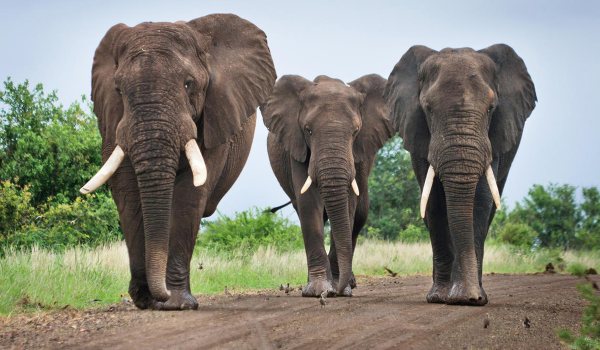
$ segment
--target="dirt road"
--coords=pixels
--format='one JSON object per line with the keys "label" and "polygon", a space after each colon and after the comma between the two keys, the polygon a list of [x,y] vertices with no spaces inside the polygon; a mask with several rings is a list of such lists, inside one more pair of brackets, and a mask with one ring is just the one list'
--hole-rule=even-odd
{"label": "dirt road", "polygon": [[82,311],[66,310],[40,316],[20,316],[4,320],[0,332],[0,347],[27,348],[161,348],[198,349],[202,348],[237,349],[288,349],[292,348],[313,349],[399,349],[462,349],[467,348],[530,349],[560,349],[561,345],[555,331],[560,328],[577,329],[585,303],[574,287],[585,280],[570,275],[486,275],[483,280],[491,303],[484,307],[449,306],[425,303],[424,297],[430,285],[430,277],[361,278],[352,298],[328,298],[326,306],[321,306],[318,299],[301,298],[297,288],[289,293],[278,290],[198,298],[201,305],[198,311],[174,312],[139,311],[130,305],[122,304],[99,310]]}

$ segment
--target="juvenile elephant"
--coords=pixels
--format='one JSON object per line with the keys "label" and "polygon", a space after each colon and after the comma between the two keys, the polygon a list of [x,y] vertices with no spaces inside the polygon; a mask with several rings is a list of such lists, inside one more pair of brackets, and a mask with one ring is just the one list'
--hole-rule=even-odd
{"label": "juvenile elephant", "polygon": [[[270,132],[268,138],[268,150],[271,166],[279,183],[291,200],[299,216],[306,250],[308,269],[308,283],[302,292],[303,296],[319,296],[324,292],[330,295],[351,296],[355,283],[352,272],[352,259],[358,233],[366,222],[369,204],[368,200],[367,181],[377,151],[391,135],[391,127],[387,120],[388,112],[382,95],[386,80],[377,75],[364,76],[346,85],[343,81],[320,75],[312,82],[299,76],[287,75],[279,79],[267,103],[261,107],[264,122]],[[328,257],[324,245],[324,223],[328,218],[331,225],[331,245]]]}
{"label": "juvenile elephant", "polygon": [[489,302],[481,281],[484,241],[496,209],[500,204],[500,198],[510,167],[518,148],[525,122],[534,108],[537,100],[534,85],[523,61],[510,46],[499,44],[477,51],[468,48],[454,49],[447,48],[439,52],[423,46],[414,46],[404,54],[390,75],[385,92],[395,128],[404,140],[404,146],[411,154],[413,167],[422,190],[421,213],[429,230],[433,249],[433,285],[427,296],[427,301],[433,303],[483,305]]}
{"label": "juvenile elephant", "polygon": [[230,14],[216,14],[199,18],[186,23],[142,23],[132,28],[119,23],[108,31],[96,50],[92,70],[92,98],[103,142],[102,149],[104,167],[80,190],[88,194],[107,181],[117,207],[129,254],[131,278],[129,292],[137,308],[174,309],[195,309],[198,305],[190,290],[189,274],[190,262],[201,218],[213,214],[219,202],[238,177],[247,159],[254,133],[257,107],[270,95],[276,76],[265,34],[250,22]]}

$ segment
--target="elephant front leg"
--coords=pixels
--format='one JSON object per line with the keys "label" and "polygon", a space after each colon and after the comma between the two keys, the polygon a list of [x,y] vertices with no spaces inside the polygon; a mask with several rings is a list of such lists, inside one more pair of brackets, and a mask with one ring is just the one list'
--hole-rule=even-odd
{"label": "elephant front leg", "polygon": [[442,185],[437,178],[434,182],[429,199],[425,220],[426,225],[429,230],[433,256],[433,284],[426,296],[427,303],[446,303],[452,286],[452,271],[454,258],[452,241],[449,230],[445,204],[445,198]]}
{"label": "elephant front leg", "polygon": [[[323,230],[324,226],[323,217],[324,210],[322,205],[317,201],[311,202],[306,198],[301,198],[298,205],[298,209],[304,242],[307,259],[308,275],[308,282],[302,291],[302,297],[319,297],[324,293],[328,296],[333,296],[337,293],[333,287],[331,271],[327,254],[324,245],[324,235]],[[309,195],[310,191],[303,195]]]}
{"label": "elephant front leg", "polygon": [[191,292],[190,281],[190,265],[198,232],[200,228],[200,221],[206,202],[206,189],[193,187],[191,173],[189,171],[179,175],[178,181],[176,181],[172,207],[170,237],[166,279],[167,287],[171,294],[167,301],[155,303],[154,308],[162,310],[194,310],[198,308],[198,302]]}
{"label": "elephant front leg", "polygon": [[149,290],[146,276],[145,261],[145,240],[143,220],[140,198],[137,184],[137,180],[130,162],[127,157],[122,165],[109,181],[111,192],[119,213],[120,226],[124,234],[128,252],[129,262],[131,277],[128,292],[134,304],[141,309],[146,309],[152,307],[154,300]]}

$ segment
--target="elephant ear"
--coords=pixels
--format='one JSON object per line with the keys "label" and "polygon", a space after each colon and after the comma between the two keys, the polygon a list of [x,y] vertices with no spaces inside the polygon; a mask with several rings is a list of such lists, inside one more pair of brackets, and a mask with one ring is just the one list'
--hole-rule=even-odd
{"label": "elephant ear", "polygon": [[525,122],[535,107],[537,99],[534,85],[523,61],[510,46],[503,44],[497,44],[479,51],[492,59],[496,65],[496,75],[498,104],[492,116],[491,121],[489,135],[494,153],[506,153],[518,145]]}
{"label": "elephant ear", "polygon": [[378,150],[379,150],[391,136],[393,131],[389,119],[389,111],[383,96],[386,80],[377,74],[366,75],[349,83],[352,88],[365,95],[364,101],[361,106],[362,126],[354,142],[353,150],[355,162],[371,161]]}
{"label": "elephant ear", "polygon": [[253,24],[237,16],[230,14],[215,14],[193,20],[187,23],[205,37],[209,73],[210,79],[205,101],[203,116],[203,137],[206,148],[211,148],[226,142],[232,136],[241,130],[247,118],[255,113],[257,107],[264,102],[271,92],[276,79],[276,75],[265,33]]}
{"label": "elephant ear", "polygon": [[296,160],[300,162],[305,162],[307,157],[307,147],[302,130],[299,123],[299,116],[302,105],[300,96],[302,91],[314,83],[302,77],[295,75],[285,75],[278,80],[274,87],[273,92],[265,104],[261,106],[261,111],[266,128],[275,135],[278,142],[282,144],[287,152]]}
{"label": "elephant ear", "polygon": [[124,24],[117,24],[110,28],[101,41],[95,52],[92,69],[92,89],[91,98],[94,103],[94,113],[97,115],[100,132],[103,139],[104,148],[107,146],[114,147],[116,144],[116,128],[123,115],[123,107],[122,98],[117,92],[115,87],[114,76],[118,66],[118,50],[126,31],[129,27]]}
{"label": "elephant ear", "polygon": [[431,55],[438,52],[424,46],[413,46],[402,56],[400,60],[395,66],[388,79],[384,93],[384,97],[389,108],[392,122],[395,130],[397,130],[402,138],[404,147],[412,154],[422,158],[427,158],[430,139],[430,134],[426,120],[425,114],[421,107],[419,99],[420,90],[419,75],[419,70],[422,63]]}

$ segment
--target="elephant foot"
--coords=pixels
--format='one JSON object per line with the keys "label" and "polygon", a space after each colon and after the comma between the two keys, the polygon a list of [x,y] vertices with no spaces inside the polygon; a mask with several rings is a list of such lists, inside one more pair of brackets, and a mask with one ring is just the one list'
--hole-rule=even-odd
{"label": "elephant foot", "polygon": [[353,274],[352,272],[351,277],[349,281],[349,287],[350,285],[351,289],[353,289],[357,287],[356,279],[354,273]]}
{"label": "elephant foot", "polygon": [[342,297],[352,297],[352,288],[350,284],[348,284],[343,290],[340,294],[339,290],[337,293],[337,296]]}
{"label": "elephant foot", "polygon": [[428,303],[447,303],[448,296],[450,291],[450,285],[447,283],[435,283],[435,281],[430,290],[427,294],[426,299]]}
{"label": "elephant foot", "polygon": [[154,302],[153,309],[158,310],[162,310],[166,311],[171,310],[197,310],[199,305],[195,297],[194,297],[186,290],[171,290],[171,295],[169,299],[164,302]]}
{"label": "elephant foot", "polygon": [[336,295],[336,292],[332,285],[331,281],[324,279],[316,279],[311,281],[303,288],[302,293],[302,297],[319,297],[325,292],[327,297],[331,297]]}
{"label": "elephant foot", "polygon": [[154,300],[148,288],[147,284],[137,284],[132,281],[130,284],[129,290],[128,292],[133,302],[136,307],[143,310],[146,309],[151,308],[154,303]]}
{"label": "elephant foot", "polygon": [[352,295],[352,289],[357,287],[356,286],[356,281],[354,275],[355,274],[352,274],[349,282],[344,289],[340,292],[338,289],[338,279],[334,278],[333,284],[333,288],[337,291],[335,295],[342,297],[351,297]]}
{"label": "elephant foot", "polygon": [[464,284],[455,282],[450,291],[448,295],[446,303],[449,304],[461,305],[482,306],[487,304],[488,302],[487,294],[485,292],[482,287],[476,286],[468,287]]}

